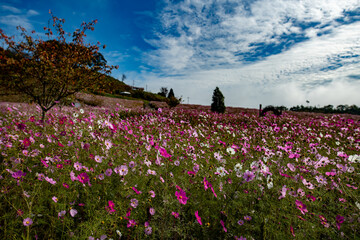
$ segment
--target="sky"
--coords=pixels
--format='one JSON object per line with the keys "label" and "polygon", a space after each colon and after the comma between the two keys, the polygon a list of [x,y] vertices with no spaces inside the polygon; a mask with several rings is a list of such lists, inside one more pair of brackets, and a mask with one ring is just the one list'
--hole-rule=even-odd
{"label": "sky", "polygon": [[347,104],[360,106],[360,0],[169,0],[38,0],[1,0],[0,5],[0,27],[7,35],[19,35],[15,27],[20,25],[28,30],[34,30],[41,35],[50,18],[49,9],[57,17],[65,19],[64,29],[71,33],[83,23],[98,19],[94,32],[87,32],[87,41],[94,43],[98,41],[108,47],[101,51],[110,65],[118,65],[119,69],[112,72],[112,76],[121,80],[122,73],[126,75],[125,83],[157,93],[161,87],[173,88],[175,95],[183,99],[184,103],[210,105],[214,89],[218,86],[225,97],[225,106],[258,108],[259,104],[266,105],[286,106],[305,105],[318,106]]}

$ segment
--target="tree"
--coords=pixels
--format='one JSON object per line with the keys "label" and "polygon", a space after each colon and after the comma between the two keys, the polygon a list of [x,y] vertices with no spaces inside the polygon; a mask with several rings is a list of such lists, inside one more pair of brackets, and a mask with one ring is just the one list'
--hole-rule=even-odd
{"label": "tree", "polygon": [[161,87],[160,92],[157,94],[163,96],[163,97],[167,97],[168,91],[169,90],[165,87]]}
{"label": "tree", "polygon": [[211,110],[211,111],[219,113],[224,113],[226,108],[225,107],[224,101],[224,97],[222,93],[218,87],[216,87],[213,93],[212,99]]}
{"label": "tree", "polygon": [[[99,51],[100,42],[95,45],[84,43],[85,31],[89,30],[93,30],[97,20],[87,23],[82,23],[80,29],[76,29],[72,34],[64,32],[63,25],[66,20],[55,17],[50,11],[53,22],[52,28],[44,27],[45,33],[50,40],[45,41],[40,38],[36,39],[31,36],[36,33],[33,30],[30,35],[25,29],[20,26],[16,28],[21,31],[24,41],[16,43],[12,37],[8,37],[0,28],[0,40],[4,42],[8,48],[6,51],[0,51],[0,69],[2,73],[0,85],[4,86],[9,89],[15,89],[19,92],[28,95],[33,102],[39,105],[42,111],[42,120],[44,120],[46,113],[61,100],[76,93],[97,85],[108,75],[115,66],[108,66],[104,57]],[[55,28],[56,35],[52,32]],[[10,51],[14,55],[9,55]]]}
{"label": "tree", "polygon": [[175,96],[172,88],[171,88],[167,96],[168,99],[169,97],[169,99],[173,97],[174,99],[175,97]]}

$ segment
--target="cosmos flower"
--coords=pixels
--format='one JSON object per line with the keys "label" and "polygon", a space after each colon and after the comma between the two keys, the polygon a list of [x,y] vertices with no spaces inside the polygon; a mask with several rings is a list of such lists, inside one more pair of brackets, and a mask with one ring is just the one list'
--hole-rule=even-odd
{"label": "cosmos flower", "polygon": [[295,203],[297,207],[301,212],[303,214],[305,214],[307,211],[308,213],[308,211],[305,204],[304,204],[300,201],[299,200],[295,200]]}
{"label": "cosmos flower", "polygon": [[198,211],[196,211],[195,214],[195,216],[199,224],[202,225],[201,217],[198,215]]}
{"label": "cosmos flower", "polygon": [[144,231],[146,235],[151,235],[152,231],[152,227],[148,226],[149,227],[146,227]]}
{"label": "cosmos flower", "polygon": [[248,182],[252,181],[255,177],[255,175],[252,171],[246,170],[246,171],[243,176],[244,180],[247,182]]}
{"label": "cosmos flower", "polygon": [[339,231],[341,226],[341,225],[344,221],[345,218],[343,216],[339,215],[337,215],[336,218],[336,225],[338,229]]}
{"label": "cosmos flower", "polygon": [[242,171],[242,167],[241,163],[237,163],[234,167],[234,171],[236,172],[240,172],[241,169]]}
{"label": "cosmos flower", "polygon": [[149,211],[150,214],[153,215],[155,214],[155,209],[154,208],[150,208]]}
{"label": "cosmos flower", "polygon": [[89,182],[89,178],[87,174],[88,173],[82,172],[84,173],[80,173],[77,177],[80,182],[84,184],[88,183]]}
{"label": "cosmos flower", "polygon": [[121,165],[120,169],[119,170],[119,174],[120,176],[124,176],[127,175],[128,171],[128,167],[125,165]]}
{"label": "cosmos flower", "polygon": [[220,177],[224,177],[226,175],[226,171],[224,167],[218,167],[216,170],[215,174],[219,175]]}
{"label": "cosmos flower", "polygon": [[29,226],[33,224],[33,220],[30,218],[25,218],[23,221],[23,225],[25,226]]}
{"label": "cosmos flower", "polygon": [[252,217],[247,215],[248,216],[244,216],[244,219],[247,221],[251,221]]}
{"label": "cosmos flower", "polygon": [[108,201],[108,206],[105,207],[107,211],[111,214],[117,211],[114,209],[115,205],[113,201]]}
{"label": "cosmos flower", "polygon": [[138,200],[136,199],[131,199],[130,203],[131,201],[130,205],[134,208],[136,208],[138,205]]}
{"label": "cosmos flower", "polygon": [[176,218],[179,218],[179,213],[175,212],[170,213]]}
{"label": "cosmos flower", "polygon": [[77,210],[72,208],[71,210],[70,208],[70,214],[72,217],[76,217],[74,216],[77,215],[78,211]]}
{"label": "cosmos flower", "polygon": [[185,204],[187,203],[188,197],[186,197],[186,192],[182,190],[179,186],[176,186],[176,188],[180,191],[176,191],[175,195],[177,198],[180,204],[186,205]]}

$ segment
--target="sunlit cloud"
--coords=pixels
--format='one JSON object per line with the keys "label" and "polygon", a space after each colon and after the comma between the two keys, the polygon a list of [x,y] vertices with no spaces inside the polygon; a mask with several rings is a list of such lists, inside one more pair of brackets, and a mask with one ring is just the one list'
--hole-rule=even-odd
{"label": "sunlit cloud", "polygon": [[[217,85],[222,89],[229,106],[256,106],[260,103],[286,105],[302,104],[308,99],[317,104],[357,103],[358,98],[349,92],[360,91],[360,84],[349,76],[355,76],[360,66],[360,8],[358,0],[338,1],[289,1],[281,0],[239,1],[215,1],[189,0],[176,3],[169,1],[159,16],[161,26],[152,39],[145,39],[155,49],[144,54],[145,61],[156,70],[157,76],[149,75],[146,80],[148,85],[156,86],[165,85],[178,89],[178,93],[193,99],[193,103],[210,104],[212,91]],[[342,89],[335,97],[330,94]]]}

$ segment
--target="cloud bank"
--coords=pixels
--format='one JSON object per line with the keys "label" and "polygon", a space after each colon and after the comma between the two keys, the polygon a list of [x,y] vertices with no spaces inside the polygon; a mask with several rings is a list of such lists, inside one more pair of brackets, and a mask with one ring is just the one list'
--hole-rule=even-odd
{"label": "cloud bank", "polygon": [[315,0],[293,1],[283,0],[236,1],[226,0],[198,0],[174,1],[168,0],[158,16],[159,25],[155,28],[153,37],[145,40],[155,49],[144,53],[144,60],[153,70],[139,77],[156,92],[162,85],[173,88],[176,94],[193,103],[210,105],[213,88],[219,86],[225,97],[226,105],[233,106],[257,107],[259,103],[290,106],[304,103],[308,99],[314,105],[360,104],[360,97],[355,93],[360,92],[360,82],[359,77],[360,57],[360,6],[358,0],[329,1]]}

